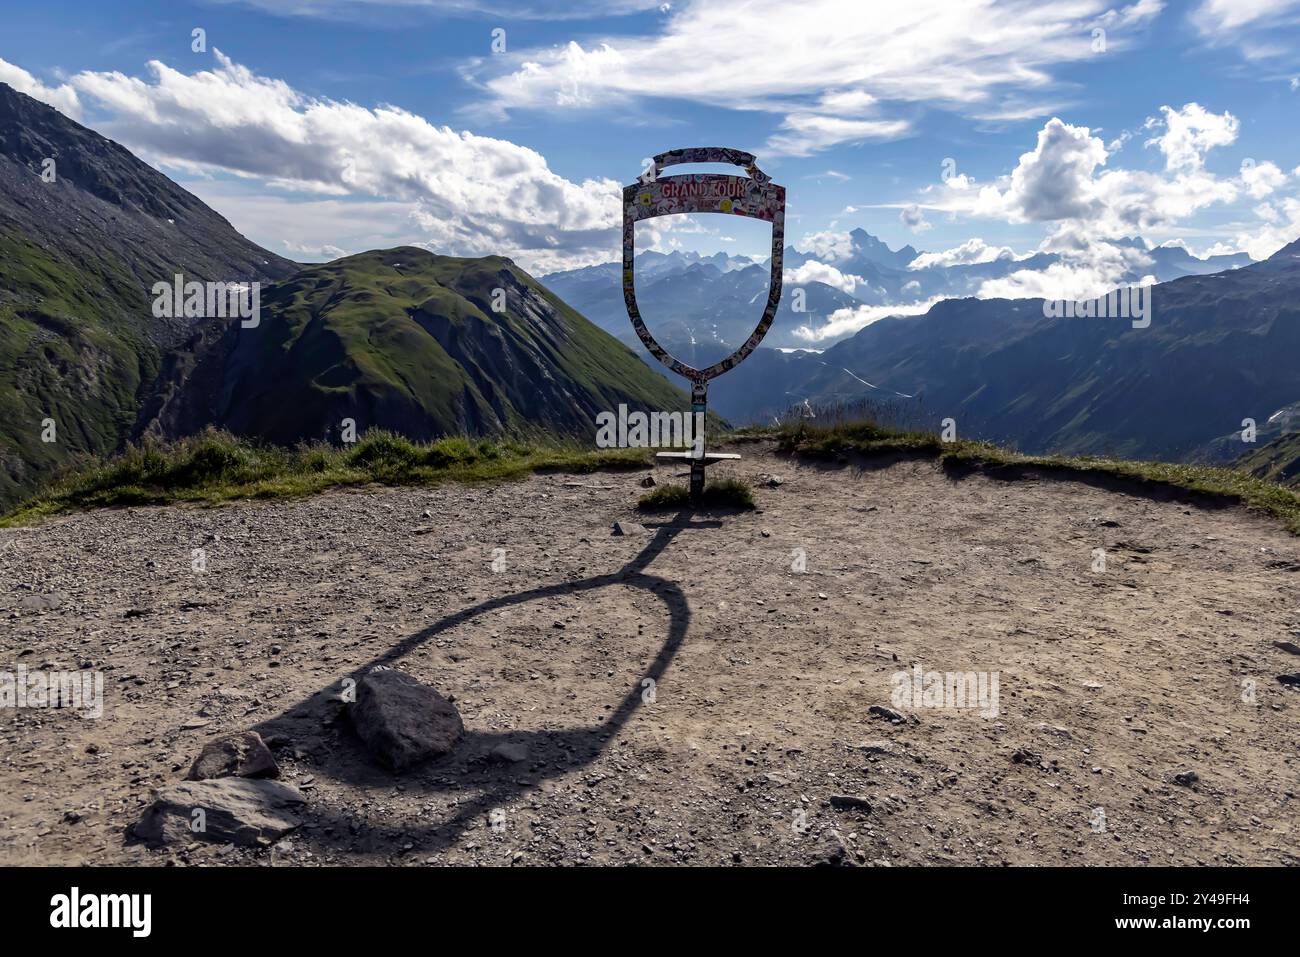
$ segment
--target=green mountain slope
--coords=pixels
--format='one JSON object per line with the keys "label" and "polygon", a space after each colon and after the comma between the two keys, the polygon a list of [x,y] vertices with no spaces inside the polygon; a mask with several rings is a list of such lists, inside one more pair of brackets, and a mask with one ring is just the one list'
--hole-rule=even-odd
{"label": "green mountain slope", "polygon": [[1291,432],[1280,437],[1252,452],[1242,456],[1234,463],[1234,467],[1266,480],[1300,489],[1300,432]]}
{"label": "green mountain slope", "polygon": [[196,335],[198,320],[157,320],[151,313],[151,285],[180,273],[188,279],[252,282],[284,277],[298,267],[242,238],[226,220],[128,151],[44,105],[0,83],[0,506],[14,501],[58,467],[85,455],[110,453],[130,437],[166,357]]}
{"label": "green mountain slope", "polygon": [[150,427],[163,435],[183,435],[209,424],[281,444],[338,435],[344,419],[354,419],[358,433],[371,428],[392,429],[419,440],[450,434],[526,433],[541,430],[592,439],[596,414],[624,404],[646,410],[687,410],[689,398],[643,364],[632,351],[575,312],[506,258],[467,259],[438,256],[412,246],[365,253],[305,269],[288,280],[263,289],[260,326],[248,330],[232,323],[183,376]]}

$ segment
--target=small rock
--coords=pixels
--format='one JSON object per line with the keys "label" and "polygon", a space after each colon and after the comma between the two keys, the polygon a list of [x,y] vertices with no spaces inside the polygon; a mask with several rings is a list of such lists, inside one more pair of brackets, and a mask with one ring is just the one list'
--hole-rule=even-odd
{"label": "small rock", "polygon": [[1300,687],[1300,672],[1279,674],[1277,678],[1278,681],[1285,685],[1293,687]]}
{"label": "small rock", "polygon": [[775,475],[770,475],[765,485],[772,487],[778,487],[784,484],[784,480],[782,477]]}
{"label": "small rock", "polygon": [[434,689],[400,670],[371,670],[357,682],[356,701],[349,707],[349,714],[360,738],[376,759],[392,770],[399,773],[414,765],[449,753],[463,737],[464,725],[456,707]]}
{"label": "small rock", "polygon": [[183,782],[160,789],[134,829],[135,836],[153,846],[165,844],[187,844],[196,840],[250,846],[266,846],[300,826],[301,822],[292,812],[304,804],[306,799],[297,789],[276,781],[229,778]]}
{"label": "small rock", "polygon": [[1176,773],[1173,777],[1174,783],[1181,786],[1190,787],[1199,781],[1199,775],[1194,771],[1188,771]]}
{"label": "small rock", "polygon": [[42,613],[57,608],[63,601],[62,595],[55,593],[46,595],[36,594],[24,596],[18,604],[18,611],[29,613]]}
{"label": "small rock", "polygon": [[901,723],[905,721],[904,717],[899,713],[889,708],[877,705],[869,707],[869,713],[876,716],[895,723]]}
{"label": "small rock", "polygon": [[489,753],[489,757],[493,760],[505,763],[516,763],[526,761],[529,755],[529,751],[524,745],[508,742],[504,742],[495,746]]}
{"label": "small rock", "polygon": [[614,523],[612,534],[615,536],[626,536],[643,534],[647,531],[645,527],[637,523],[621,521]]}
{"label": "small rock", "polygon": [[857,865],[852,852],[843,837],[836,830],[831,830],[822,834],[815,866],[824,867],[852,867]]}
{"label": "small rock", "polygon": [[640,480],[640,486],[644,488],[650,488],[656,486],[656,481],[652,475],[648,475]]}
{"label": "small rock", "polygon": [[872,811],[872,806],[867,799],[852,795],[839,794],[831,796],[829,800],[831,807],[837,810],[857,810],[868,812]]}
{"label": "small rock", "polygon": [[249,731],[220,738],[207,743],[189,771],[186,779],[194,781],[226,777],[263,778],[274,778],[279,776],[280,770],[267,745],[258,733]]}
{"label": "small rock", "polygon": [[1276,641],[1273,643],[1274,647],[1293,655],[1300,655],[1300,646],[1288,641]]}

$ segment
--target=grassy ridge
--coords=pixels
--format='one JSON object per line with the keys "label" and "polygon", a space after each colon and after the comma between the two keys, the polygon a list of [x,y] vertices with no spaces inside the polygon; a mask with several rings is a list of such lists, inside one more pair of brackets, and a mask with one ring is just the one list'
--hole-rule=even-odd
{"label": "grassy ridge", "polygon": [[1300,433],[1292,433],[1283,435],[1253,452],[1242,456],[1234,462],[1234,467],[1266,480],[1300,489]]}
{"label": "grassy ridge", "polygon": [[948,464],[995,472],[1010,469],[1033,469],[1128,480],[1137,484],[1221,497],[1274,516],[1293,534],[1300,534],[1300,493],[1237,469],[1177,463],[1135,461],[1091,456],[1027,456],[987,442],[960,440],[945,442],[932,433],[892,431],[868,422],[850,423],[837,422],[828,426],[801,423],[763,429],[745,430],[737,436],[774,438],[784,453],[826,461],[847,461],[852,455],[914,454],[930,456]]}
{"label": "grassy ridge", "polygon": [[452,437],[421,444],[388,432],[369,432],[351,447],[338,448],[323,444],[306,444],[291,448],[256,445],[212,429],[204,434],[169,445],[149,444],[131,447],[123,454],[84,471],[68,474],[0,520],[0,528],[24,524],[61,512],[99,507],[157,505],[185,502],[214,503],[233,499],[298,497],[337,487],[378,483],[394,485],[435,485],[445,481],[474,482],[509,480],[532,472],[551,469],[578,472],[615,468],[639,469],[648,466],[651,455],[644,449],[589,450],[570,442],[533,443]]}
{"label": "grassy ridge", "polygon": [[[500,481],[550,469],[579,473],[602,469],[640,469],[651,465],[651,452],[644,449],[595,450],[566,440],[515,441],[454,437],[421,444],[388,432],[370,431],[350,448],[308,443],[291,448],[256,445],[222,432],[212,430],[174,444],[131,447],[120,456],[66,476],[0,520],[0,527],[29,523],[52,514],[85,508],[303,496],[335,487],[380,483],[394,485],[435,485],[446,481],[469,482]],[[1007,475],[1022,470],[1060,472],[1065,477],[1118,479],[1156,489],[1196,493],[1232,501],[1277,517],[1293,534],[1300,534],[1300,492],[1236,469],[1094,457],[1024,455],[989,443],[965,440],[945,442],[932,433],[889,430],[870,422],[838,422],[821,426],[805,422],[734,432],[734,440],[773,440],[784,454],[815,460],[848,462],[853,456],[914,455],[933,458],[946,465]],[[684,486],[663,486],[643,498],[643,508],[678,506],[685,494]],[[716,490],[722,504],[744,507],[749,488]]]}

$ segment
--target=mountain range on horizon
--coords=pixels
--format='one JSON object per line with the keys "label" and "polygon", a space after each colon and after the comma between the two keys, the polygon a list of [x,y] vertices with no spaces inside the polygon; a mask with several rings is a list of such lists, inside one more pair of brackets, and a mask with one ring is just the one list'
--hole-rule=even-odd
{"label": "mountain range on horizon", "polygon": [[[125,149],[45,105],[0,83],[0,461],[0,504],[12,504],[68,465],[111,453],[147,436],[170,440],[213,426],[282,445],[330,436],[344,418],[424,439],[451,434],[593,434],[595,414],[623,404],[647,410],[685,410],[687,397],[631,337],[615,263],[534,278],[505,257],[456,258],[406,245],[303,266],[247,241],[218,213]],[[951,416],[964,429],[1025,449],[1221,462],[1248,451],[1269,474],[1294,477],[1294,418],[1276,413],[1300,404],[1300,385],[1291,366],[1300,338],[1300,241],[1257,264],[1234,257],[1196,259],[1177,246],[1147,249],[1156,271],[1153,324],[1137,330],[1115,320],[1047,318],[1040,299],[972,299],[968,290],[1034,260],[1014,259],[911,269],[920,253],[908,246],[897,251],[861,230],[834,267],[855,285],[803,281],[805,312],[796,313],[788,289],[771,336],[752,357],[711,385],[710,407],[736,424],[769,419],[795,405],[879,400],[911,402],[925,417]],[[769,279],[767,262],[726,255],[642,253],[638,292],[666,345],[697,366],[714,360],[751,331]],[[260,320],[254,329],[235,322],[153,315],[150,290],[177,275],[200,282],[260,284]],[[803,352],[793,329],[822,327],[836,315],[879,305],[885,316]],[[954,293],[915,315],[887,315],[912,282],[920,295]],[[1261,422],[1259,449],[1234,446],[1232,432],[1248,416]],[[827,263],[790,249],[789,270]]]}
{"label": "mountain range on horizon", "polygon": [[[944,263],[942,254],[923,253],[908,244],[896,250],[862,228],[849,230],[842,249],[817,253],[787,244],[784,251],[784,292],[782,305],[764,342],[770,347],[824,349],[848,338],[864,326],[889,314],[888,307],[898,307],[900,314],[914,314],[945,298],[980,298],[985,285],[1018,273],[1041,274],[1062,261],[1057,253],[1036,252],[1019,257],[1009,249],[972,251],[975,261]],[[636,256],[638,299],[648,323],[666,343],[691,346],[711,342],[734,348],[747,337],[754,326],[740,306],[764,298],[770,279],[768,260],[679,250],[644,250]],[[621,261],[541,275],[540,280],[598,325],[630,344],[635,342],[617,286]],[[1205,275],[1251,264],[1253,260],[1244,252],[1197,257],[1182,245],[1152,245],[1138,235],[1114,241],[1116,246],[1137,251],[1136,264],[1117,278],[1116,285],[1164,282],[1190,275]],[[802,289],[802,310],[798,312],[791,291]]]}

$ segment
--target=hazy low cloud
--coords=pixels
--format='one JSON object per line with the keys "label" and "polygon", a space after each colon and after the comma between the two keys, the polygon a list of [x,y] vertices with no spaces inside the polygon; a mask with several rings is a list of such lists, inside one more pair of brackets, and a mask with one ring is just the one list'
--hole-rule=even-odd
{"label": "hazy low cloud", "polygon": [[934,267],[946,267],[986,263],[1002,259],[1015,259],[1015,252],[1008,246],[997,247],[989,245],[981,238],[975,237],[949,250],[919,254],[908,266],[912,271]]}
{"label": "hazy low cloud", "polygon": [[923,314],[944,297],[935,297],[924,301],[890,306],[863,305],[835,310],[822,325],[815,327],[804,325],[794,330],[793,335],[804,342],[813,343],[839,340],[855,333],[872,323],[891,316],[910,316]]}

